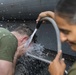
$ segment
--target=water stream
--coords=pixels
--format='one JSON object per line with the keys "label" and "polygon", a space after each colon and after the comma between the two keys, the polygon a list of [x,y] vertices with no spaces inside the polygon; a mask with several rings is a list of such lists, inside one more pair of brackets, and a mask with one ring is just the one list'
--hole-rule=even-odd
{"label": "water stream", "polygon": [[29,39],[25,42],[24,46],[26,47],[24,48],[28,47],[32,40],[37,30],[36,27],[34,31],[32,34]]}

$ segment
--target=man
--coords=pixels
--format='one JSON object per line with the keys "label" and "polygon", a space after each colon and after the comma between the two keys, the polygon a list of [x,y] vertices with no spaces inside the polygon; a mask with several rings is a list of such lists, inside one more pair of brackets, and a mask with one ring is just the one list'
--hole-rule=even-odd
{"label": "man", "polygon": [[[59,28],[60,32],[60,37],[62,42],[66,41],[71,47],[72,50],[75,51],[76,51],[76,0],[60,0],[57,5],[55,11],[55,12],[48,11],[40,13],[38,17],[37,22],[43,17],[48,16],[48,17],[52,17],[56,22]],[[62,51],[60,51],[57,55],[55,59],[54,58],[53,62],[51,62],[49,67],[49,71],[51,75],[64,75],[65,67],[66,69],[66,64],[64,63],[64,59],[60,59],[60,57],[62,53]],[[68,75],[76,75],[76,63],[74,63],[74,64],[71,68],[68,73]]]}
{"label": "man", "polygon": [[[27,51],[25,50],[28,50],[29,46],[27,49],[25,48],[24,45],[31,35],[33,31],[26,25],[22,25],[18,27],[11,32],[17,39],[18,41],[18,47],[16,52],[15,53],[13,63],[14,69],[15,71],[15,67],[18,59],[19,58]],[[36,35],[34,35],[33,39],[30,45],[35,42],[36,42]]]}
{"label": "man", "polygon": [[7,30],[3,28],[0,28],[0,75],[12,75],[13,73],[13,60],[15,52],[17,49],[17,40],[15,36],[13,35]]}
{"label": "man", "polygon": [[[49,75],[48,68],[47,70],[48,64],[41,61],[33,58],[31,57],[26,56],[25,51],[26,51],[23,45],[24,45],[24,42],[25,44],[27,40],[32,33],[32,30],[25,25],[26,26],[21,26],[23,25],[20,26],[17,28],[12,32],[16,37],[18,40],[18,46],[19,46],[15,55],[16,57],[14,59],[17,59],[17,63],[16,60],[13,60],[16,62],[13,64],[16,64],[15,75]],[[35,41],[36,43],[36,34],[34,37],[31,46]],[[39,50],[39,46],[34,45],[37,47],[38,47]],[[20,55],[21,57],[18,59],[18,58]]]}
{"label": "man", "polygon": [[[26,42],[32,33],[33,32],[30,28],[25,25],[22,25],[18,27],[13,31],[11,33],[7,30],[3,28],[0,28],[0,44],[1,42],[0,49],[1,47],[0,56],[0,75],[14,75],[14,72],[16,64],[18,58],[24,54],[27,49],[24,47],[25,42]],[[32,42],[36,42],[36,41],[35,37],[36,39],[35,35],[32,41]],[[18,41],[18,46],[17,44]]]}

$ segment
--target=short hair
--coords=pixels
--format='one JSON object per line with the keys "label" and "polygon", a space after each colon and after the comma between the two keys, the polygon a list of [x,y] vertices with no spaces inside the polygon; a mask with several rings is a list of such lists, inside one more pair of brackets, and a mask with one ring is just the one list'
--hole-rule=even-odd
{"label": "short hair", "polygon": [[[33,30],[26,25],[25,24],[21,24],[21,25],[14,29],[13,31],[15,31],[22,35],[26,35],[24,34],[28,35],[29,38],[32,34],[33,32]],[[36,33],[33,38],[32,42],[35,42],[33,43],[37,42],[37,38]]]}
{"label": "short hair", "polygon": [[57,5],[55,11],[57,14],[58,15],[63,18],[66,19],[67,22],[74,24],[76,24],[76,0],[60,0]]}

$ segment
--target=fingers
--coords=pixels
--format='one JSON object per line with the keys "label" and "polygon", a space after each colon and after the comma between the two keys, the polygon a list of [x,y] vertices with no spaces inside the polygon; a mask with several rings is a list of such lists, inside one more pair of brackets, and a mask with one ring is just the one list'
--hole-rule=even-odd
{"label": "fingers", "polygon": [[39,15],[36,21],[37,24],[40,19],[40,17]]}
{"label": "fingers", "polygon": [[62,58],[60,62],[62,63],[63,66],[64,64],[64,60],[66,59]]}
{"label": "fingers", "polygon": [[55,60],[60,60],[62,54],[62,50],[60,50],[57,55],[56,54]]}
{"label": "fingers", "polygon": [[38,15],[38,19],[37,17],[36,23],[38,23],[38,21],[42,18],[47,16],[46,13],[47,12],[42,12]]}
{"label": "fingers", "polygon": [[63,58],[62,57],[61,62],[63,67],[65,68],[66,66],[65,62],[64,64],[65,59]]}
{"label": "fingers", "polygon": [[53,62],[50,62],[50,65],[48,66],[48,70],[50,73],[51,64],[52,66]]}

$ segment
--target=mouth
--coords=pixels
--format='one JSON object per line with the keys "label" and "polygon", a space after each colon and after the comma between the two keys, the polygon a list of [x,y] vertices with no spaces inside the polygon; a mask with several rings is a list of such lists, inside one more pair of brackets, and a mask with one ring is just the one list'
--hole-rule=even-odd
{"label": "mouth", "polygon": [[75,45],[76,45],[76,43],[72,42],[67,42],[70,46]]}

